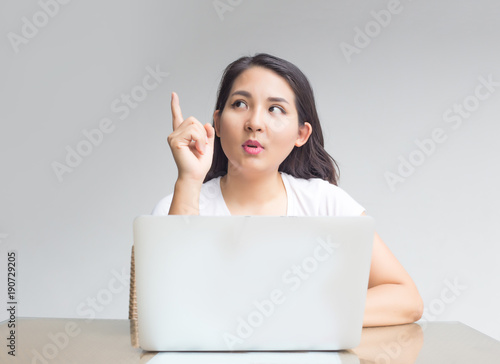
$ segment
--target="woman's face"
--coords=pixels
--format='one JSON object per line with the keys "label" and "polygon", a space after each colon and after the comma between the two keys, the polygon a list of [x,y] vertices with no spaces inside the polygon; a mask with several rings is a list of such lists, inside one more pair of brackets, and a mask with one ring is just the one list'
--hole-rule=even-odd
{"label": "woman's face", "polygon": [[[299,128],[298,113],[295,104],[295,96],[293,90],[283,78],[267,68],[255,66],[242,72],[234,82],[222,113],[217,110],[214,114],[214,124],[217,135],[221,140],[221,146],[228,159],[228,172],[240,171],[246,173],[270,172],[277,171],[279,166],[295,146],[301,147],[306,142],[312,130],[310,124],[306,123]],[[256,141],[261,145],[256,147],[251,145]]]}

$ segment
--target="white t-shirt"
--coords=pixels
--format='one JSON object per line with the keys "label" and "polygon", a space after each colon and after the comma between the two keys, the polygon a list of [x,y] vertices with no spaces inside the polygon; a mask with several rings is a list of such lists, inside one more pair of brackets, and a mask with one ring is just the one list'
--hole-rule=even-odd
{"label": "white t-shirt", "polygon": [[[304,179],[300,178],[296,178],[284,172],[280,172],[286,190],[287,200],[287,216],[359,216],[365,209],[342,189],[320,178]],[[203,184],[201,188],[199,203],[199,215],[211,216],[215,215],[220,216],[231,215],[222,195],[220,185],[220,177],[216,177]],[[159,201],[153,210],[151,215],[168,215],[173,196],[173,193]]]}

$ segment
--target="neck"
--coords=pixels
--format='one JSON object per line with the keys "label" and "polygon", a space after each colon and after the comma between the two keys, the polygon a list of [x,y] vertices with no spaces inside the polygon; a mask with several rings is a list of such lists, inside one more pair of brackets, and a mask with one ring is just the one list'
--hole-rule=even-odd
{"label": "neck", "polygon": [[221,190],[226,203],[237,205],[241,207],[265,205],[281,194],[285,189],[280,173],[276,170],[268,173],[264,172],[256,174],[249,175],[242,173],[233,173],[229,167],[228,173],[222,177],[220,182],[221,186]]}

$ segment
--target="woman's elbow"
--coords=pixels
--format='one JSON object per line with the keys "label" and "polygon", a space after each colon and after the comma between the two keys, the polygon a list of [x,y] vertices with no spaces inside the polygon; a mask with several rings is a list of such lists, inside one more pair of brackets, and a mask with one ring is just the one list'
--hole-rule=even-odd
{"label": "woman's elbow", "polygon": [[424,304],[422,299],[417,290],[411,297],[412,297],[408,308],[408,317],[409,323],[414,322],[420,320],[423,314],[424,310]]}

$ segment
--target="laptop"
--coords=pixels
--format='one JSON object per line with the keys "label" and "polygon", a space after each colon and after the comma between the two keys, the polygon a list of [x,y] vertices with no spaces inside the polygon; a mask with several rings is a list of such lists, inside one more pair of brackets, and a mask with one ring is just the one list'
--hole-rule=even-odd
{"label": "laptop", "polygon": [[367,216],[340,217],[244,216],[214,216],[184,215],[155,216],[145,215],[134,219],[135,266],[139,338],[141,349],[153,351],[295,351],[340,350],[354,348],[360,343],[375,227],[374,218]]}

